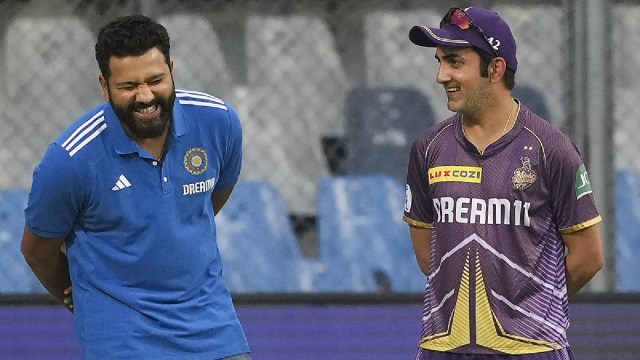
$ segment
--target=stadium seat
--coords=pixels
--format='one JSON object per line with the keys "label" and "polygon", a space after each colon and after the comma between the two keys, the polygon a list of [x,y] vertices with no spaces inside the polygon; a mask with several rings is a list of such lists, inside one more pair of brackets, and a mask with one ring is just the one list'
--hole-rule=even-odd
{"label": "stadium seat", "polygon": [[248,140],[244,146],[244,165],[243,179],[263,179],[274,185],[284,198],[288,208],[293,214],[315,215],[316,185],[320,178],[329,173],[329,167],[322,146],[322,138],[328,136],[344,136],[343,103],[348,84],[329,28],[322,18],[302,15],[278,16],[251,15],[247,19],[247,81],[246,98],[241,115]]}
{"label": "stadium seat", "polygon": [[611,157],[617,169],[622,170],[618,176],[619,181],[623,172],[631,176],[633,170],[636,174],[640,174],[640,162],[638,158],[638,123],[631,114],[635,114],[638,103],[638,85],[640,81],[640,73],[633,71],[625,71],[621,69],[635,69],[640,67],[640,52],[635,50],[640,46],[640,37],[636,36],[640,31],[640,24],[637,20],[640,15],[640,4],[620,3],[612,8],[612,18],[617,20],[611,23],[612,29],[612,62],[617,70],[612,71],[611,86],[613,106],[612,140],[614,145],[614,152]]}
{"label": "stadium seat", "polygon": [[0,274],[0,294],[19,294],[42,293],[46,292],[26,263],[20,249],[20,244],[22,237],[24,226],[24,209],[27,202],[28,194],[26,190],[18,189],[0,190]]}
{"label": "stadium seat", "polygon": [[543,94],[536,89],[532,86],[528,85],[523,85],[519,83],[514,87],[512,92],[512,96],[518,99],[527,107],[535,113],[544,119],[550,122],[550,113]]}
{"label": "stadium seat", "polygon": [[364,48],[366,61],[364,65],[366,74],[365,84],[370,87],[382,87],[386,86],[401,87],[413,87],[420,90],[424,96],[432,101],[434,122],[441,121],[455,114],[447,109],[445,92],[442,86],[435,81],[435,77],[438,70],[438,63],[434,60],[435,49],[416,46],[408,40],[408,33],[411,26],[419,24],[438,24],[444,13],[424,3],[422,8],[414,8],[410,10],[391,11],[387,10],[373,10],[366,14],[364,27]]}
{"label": "stadium seat", "polygon": [[[617,284],[616,290],[623,292],[640,292],[640,223],[640,163],[637,156],[638,142],[637,134],[638,122],[633,120],[631,114],[635,113],[638,97],[637,91],[640,74],[634,71],[612,71],[612,98],[614,102],[614,122],[612,126],[615,150],[611,157],[618,169],[616,179],[616,235],[615,248],[616,260],[615,267]],[[640,66],[640,52],[634,50],[640,44],[640,40],[636,35],[640,28],[640,24],[637,20],[640,15],[640,5],[621,3],[612,8],[612,18],[617,20],[612,23],[612,48],[613,64],[616,64],[616,69],[632,69]]]}
{"label": "stadium seat", "polygon": [[[544,101],[548,110],[548,116],[540,115],[554,125],[562,129],[567,128],[571,109],[566,99],[567,94],[571,92],[571,86],[566,78],[567,71],[571,71],[570,57],[556,57],[558,50],[569,47],[571,39],[565,32],[556,30],[566,23],[566,13],[560,4],[544,3],[517,3],[503,2],[494,8],[509,25],[517,42],[518,68],[516,79],[516,88],[520,84],[525,84],[544,93]],[[533,110],[541,110],[523,99],[523,103]],[[554,61],[548,60],[554,57]]]}
{"label": "stadium seat", "polygon": [[299,112],[294,101],[274,93],[271,87],[252,86],[248,89],[237,110],[242,123],[245,139],[251,139],[243,143],[243,171],[240,179],[266,181],[273,185],[284,198],[287,209],[296,214],[315,214],[316,182],[328,172],[321,148],[321,141],[316,127],[310,127]]}
{"label": "stadium seat", "polygon": [[616,290],[623,292],[640,292],[640,260],[637,255],[640,254],[640,174],[630,170],[622,170],[618,172],[616,187],[616,214],[617,228],[616,249],[616,265],[615,263],[617,285]]}
{"label": "stadium seat", "polygon": [[403,185],[391,176],[385,175],[354,175],[338,177],[325,177],[319,184],[318,195],[318,221],[320,260],[329,265],[329,270],[317,283],[317,291],[381,291],[380,274],[387,280],[391,291],[402,292],[422,292],[426,284],[426,278],[419,270],[412,247],[407,224],[402,220],[405,191]]}
{"label": "stadium seat", "polygon": [[[232,93],[233,81],[225,59],[220,39],[207,18],[201,14],[182,14],[167,15],[159,18],[159,22],[166,27],[171,39],[171,57],[174,62],[174,74],[177,88],[189,88],[209,93],[227,100],[227,95]],[[207,46],[202,46],[204,42]]]}
{"label": "stadium seat", "polygon": [[422,92],[414,88],[408,87],[381,87],[377,88],[357,88],[349,92],[346,103],[346,170],[346,174],[374,174],[379,173],[391,175],[403,183],[405,183],[410,149],[413,142],[420,133],[434,124],[434,117],[431,107]]}
{"label": "stadium seat", "polygon": [[240,181],[235,187],[229,200],[215,218],[217,229],[218,244],[223,261],[223,276],[230,291],[238,293],[267,293],[310,291],[313,281],[314,272],[320,270],[317,263],[304,257],[299,247],[297,239],[293,233],[289,220],[288,212],[280,195],[271,185],[261,181]]}
{"label": "stadium seat", "polygon": [[0,168],[12,170],[0,172],[0,188],[28,188],[31,184],[32,171],[42,155],[47,145],[71,122],[102,101],[102,94],[98,79],[99,72],[94,55],[95,38],[87,24],[72,16],[38,17],[18,17],[6,25],[4,41],[4,58],[5,74],[11,74],[2,80],[7,96],[7,105],[0,113],[4,129],[0,134]]}

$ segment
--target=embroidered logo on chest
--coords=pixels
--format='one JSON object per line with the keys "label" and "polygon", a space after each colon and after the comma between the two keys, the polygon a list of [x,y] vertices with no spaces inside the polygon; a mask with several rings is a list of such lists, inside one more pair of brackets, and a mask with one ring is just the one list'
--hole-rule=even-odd
{"label": "embroidered logo on chest", "polygon": [[518,190],[522,190],[526,189],[532,185],[537,179],[537,175],[531,166],[531,160],[527,157],[520,157],[523,166],[515,169],[513,173],[512,181],[514,188]]}
{"label": "embroidered logo on chest", "polygon": [[208,156],[206,152],[203,148],[199,147],[195,147],[188,150],[184,157],[183,163],[185,167],[188,172],[194,175],[199,175],[205,172],[208,166]]}

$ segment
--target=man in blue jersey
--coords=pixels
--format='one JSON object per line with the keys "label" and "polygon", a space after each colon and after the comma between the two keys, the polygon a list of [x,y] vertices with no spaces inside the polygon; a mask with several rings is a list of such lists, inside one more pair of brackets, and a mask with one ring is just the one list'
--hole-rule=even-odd
{"label": "man in blue jersey", "polygon": [[428,276],[429,284],[425,297],[422,334],[417,359],[457,360],[468,359],[510,359],[535,360],[572,359],[566,335],[568,324],[568,297],[582,288],[603,265],[602,246],[598,223],[602,220],[597,210],[584,164],[577,149],[570,139],[511,96],[517,68],[516,44],[508,25],[495,12],[477,7],[451,8],[438,27],[414,26],[409,33],[410,40],[417,45],[436,48],[435,57],[439,64],[436,80],[445,88],[448,110],[458,113],[417,136],[411,151],[408,170],[404,219],[410,226],[410,233],[420,268]]}
{"label": "man in blue jersey", "polygon": [[238,116],[229,105],[215,97],[201,92],[175,89],[168,33],[160,24],[144,16],[129,16],[116,19],[101,29],[94,49],[101,73],[99,80],[106,102],[91,110],[75,122],[50,145],[33,175],[33,183],[25,212],[26,224],[21,249],[33,271],[50,293],[73,311],[75,326],[84,359],[249,359],[249,347],[221,274],[222,266],[216,240],[214,216],[227,201],[240,173],[242,134]]}

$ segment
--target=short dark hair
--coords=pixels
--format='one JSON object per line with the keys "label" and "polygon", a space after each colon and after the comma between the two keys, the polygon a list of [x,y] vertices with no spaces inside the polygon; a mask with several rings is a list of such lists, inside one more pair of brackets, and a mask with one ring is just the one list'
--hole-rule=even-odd
{"label": "short dark hair", "polygon": [[[481,76],[485,78],[489,76],[488,71],[488,67],[492,59],[495,58],[495,55],[489,54],[482,50],[475,48],[472,49],[480,56],[480,70]],[[512,69],[506,68],[505,73],[503,77],[503,82],[508,89],[511,90],[515,87],[515,73]]]}
{"label": "short dark hair", "polygon": [[112,56],[118,57],[139,56],[153,48],[158,47],[165,57],[166,63],[170,65],[170,40],[166,29],[159,23],[143,15],[132,15],[128,16],[119,17],[108,23],[100,30],[95,47],[95,54],[98,65],[103,76],[106,80],[110,77],[109,61]]}

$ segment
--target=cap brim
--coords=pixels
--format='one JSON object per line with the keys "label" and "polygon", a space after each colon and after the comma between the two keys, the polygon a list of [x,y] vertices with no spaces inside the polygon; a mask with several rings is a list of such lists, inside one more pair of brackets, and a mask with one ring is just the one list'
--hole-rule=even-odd
{"label": "cap brim", "polygon": [[448,30],[444,29],[415,25],[417,26],[412,27],[409,33],[409,39],[416,45],[427,47],[447,46],[462,47],[470,47],[474,46],[473,44],[454,33]]}

